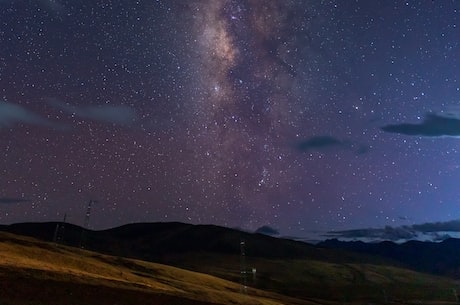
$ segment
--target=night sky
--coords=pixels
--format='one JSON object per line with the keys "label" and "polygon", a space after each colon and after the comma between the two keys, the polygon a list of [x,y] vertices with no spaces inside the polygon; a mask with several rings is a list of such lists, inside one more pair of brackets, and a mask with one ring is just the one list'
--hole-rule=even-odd
{"label": "night sky", "polygon": [[68,221],[82,226],[88,200],[94,199],[89,228],[101,229],[134,222],[178,221],[197,224],[214,224],[251,230],[267,225],[289,236],[306,236],[312,232],[388,226],[395,227],[460,219],[460,0],[415,1],[385,0],[328,1],[310,0],[177,0],[122,1],[91,0],[0,0],[0,223],[62,220],[66,213]]}

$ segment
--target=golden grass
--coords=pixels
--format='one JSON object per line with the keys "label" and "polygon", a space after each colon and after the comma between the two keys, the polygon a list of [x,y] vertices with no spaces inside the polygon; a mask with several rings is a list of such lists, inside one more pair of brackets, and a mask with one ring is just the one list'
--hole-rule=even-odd
{"label": "golden grass", "polygon": [[[8,274],[15,274],[20,273],[38,280],[51,280],[60,282],[81,283],[127,290],[137,290],[150,293],[166,295],[216,304],[237,304],[276,305],[285,304],[284,297],[271,293],[250,289],[248,294],[241,294],[239,284],[208,275],[164,265],[129,259],[104,255],[88,251],[38,241],[33,239],[0,232],[0,270],[0,281],[11,281],[11,285],[15,285],[14,278],[8,278]],[[290,300],[295,304],[309,304],[298,300]],[[0,295],[0,305],[2,300]]]}

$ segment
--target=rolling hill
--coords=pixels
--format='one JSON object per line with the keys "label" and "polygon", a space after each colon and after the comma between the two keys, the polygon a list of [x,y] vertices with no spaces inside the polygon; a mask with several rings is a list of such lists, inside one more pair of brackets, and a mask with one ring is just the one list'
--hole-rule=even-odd
{"label": "rolling hill", "polygon": [[[275,238],[258,234],[253,234],[216,226],[194,225],[178,223],[155,223],[133,224],[102,231],[87,231],[77,226],[67,224],[56,233],[57,223],[28,223],[0,227],[0,230],[33,237],[50,241],[57,237],[58,243],[44,243],[49,247],[57,249],[74,249],[80,253],[90,253],[89,250],[113,256],[110,260],[116,266],[127,268],[133,260],[137,262],[144,261],[136,264],[161,263],[233,282],[233,292],[238,291],[243,268],[247,286],[254,291],[268,291],[282,297],[268,297],[286,304],[306,302],[359,304],[369,302],[375,303],[396,302],[408,304],[413,301],[431,301],[448,303],[457,301],[455,295],[457,284],[452,280],[401,268],[404,264],[395,259],[384,258],[377,255],[361,254],[341,249],[328,249],[290,240]],[[246,241],[244,261],[240,255],[240,240]],[[66,246],[79,247],[82,242],[86,250],[71,248]],[[203,301],[215,302],[215,298],[205,299]],[[288,302],[282,298],[293,298]],[[191,280],[195,283],[203,280]]]}
{"label": "rolling hill", "polygon": [[111,304],[182,304],[186,305],[249,304],[267,305],[288,304],[303,304],[307,305],[312,303],[282,296],[250,288],[246,293],[240,293],[241,285],[205,274],[178,269],[174,267],[131,259],[109,256],[85,250],[58,245],[2,232],[0,236],[0,305],[31,304],[76,304],[96,305]]}

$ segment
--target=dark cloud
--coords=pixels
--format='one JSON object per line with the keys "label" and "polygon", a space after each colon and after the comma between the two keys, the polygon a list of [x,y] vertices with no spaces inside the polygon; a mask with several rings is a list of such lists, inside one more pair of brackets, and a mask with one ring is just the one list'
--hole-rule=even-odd
{"label": "dark cloud", "polygon": [[266,225],[257,229],[255,232],[256,233],[272,236],[279,235],[279,231],[269,226],[266,226]]}
{"label": "dark cloud", "polygon": [[297,144],[296,147],[299,151],[303,152],[314,151],[322,151],[334,148],[343,149],[353,150],[356,154],[364,154],[369,151],[369,147],[365,145],[357,143],[352,143],[351,141],[338,139],[338,138],[326,135],[321,136],[315,136],[307,139]]}
{"label": "dark cloud", "polygon": [[21,203],[30,201],[28,199],[20,198],[4,197],[0,197],[0,204],[8,204]]}
{"label": "dark cloud", "polygon": [[376,228],[360,229],[340,231],[332,231],[328,232],[323,236],[334,238],[363,239],[388,240],[396,241],[399,240],[407,240],[414,239],[422,235],[429,238],[434,241],[439,241],[444,240],[450,237],[449,232],[460,232],[460,220],[451,220],[453,221],[418,224],[416,224],[409,226],[405,226],[395,227],[387,226],[384,228]]}
{"label": "dark cloud", "polygon": [[422,123],[418,124],[413,124],[407,123],[383,126],[381,129],[386,132],[404,134],[404,135],[427,136],[431,137],[450,136],[460,136],[460,118],[453,116],[447,116],[436,114],[431,113],[427,113]]}
{"label": "dark cloud", "polygon": [[65,112],[72,115],[83,119],[87,119],[101,122],[106,123],[111,123],[121,125],[129,125],[133,123],[137,118],[136,112],[131,107],[124,105],[112,105],[106,104],[102,105],[90,106],[83,106],[79,107],[71,105],[67,103],[63,103],[57,100],[53,99],[49,99],[48,102],[55,107],[62,109]]}
{"label": "dark cloud", "polygon": [[22,123],[34,125],[38,125],[47,127],[60,129],[65,127],[64,125],[51,121],[23,107],[22,106],[4,101],[0,101],[0,128],[5,127],[9,127],[15,124]]}
{"label": "dark cloud", "polygon": [[342,141],[334,137],[328,136],[315,136],[301,142],[297,145],[297,147],[300,151],[321,150],[326,149],[332,147],[343,147],[347,146],[347,142]]}
{"label": "dark cloud", "polygon": [[360,144],[356,150],[356,154],[358,154],[359,155],[368,153],[370,151],[370,147],[369,146]]}
{"label": "dark cloud", "polygon": [[460,220],[454,220],[450,221],[444,222],[426,223],[412,226],[415,230],[422,232],[460,232]]}

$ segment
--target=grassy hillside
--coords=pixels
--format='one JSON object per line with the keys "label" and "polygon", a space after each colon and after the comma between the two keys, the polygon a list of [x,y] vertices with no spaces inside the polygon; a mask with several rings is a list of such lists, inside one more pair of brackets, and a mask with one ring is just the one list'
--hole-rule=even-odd
{"label": "grassy hillside", "polygon": [[[246,257],[246,264],[248,272],[247,281],[248,285],[260,289],[274,291],[278,293],[304,299],[317,299],[343,303],[364,302],[380,303],[395,302],[399,304],[422,301],[436,301],[438,305],[442,301],[449,303],[456,301],[453,289],[457,290],[457,284],[448,278],[438,277],[392,266],[354,263],[331,263],[317,260],[295,259],[286,260]],[[191,270],[210,274],[222,278],[238,282],[240,276],[238,272],[229,272],[228,266],[240,266],[240,256],[225,256],[207,253],[171,256],[165,263],[172,264]],[[251,272],[254,267],[256,271],[255,276]]]}
{"label": "grassy hillside", "polygon": [[304,301],[290,299],[271,293],[251,289],[246,296],[240,292],[240,285],[208,275],[179,269],[169,266],[118,257],[107,256],[88,251],[51,244],[24,237],[20,237],[7,233],[0,233],[0,305],[19,304],[89,304],[201,304],[256,304],[265,305],[290,304],[311,304]]}
{"label": "grassy hillside", "polygon": [[[404,269],[391,261],[372,256],[355,254],[342,250],[319,249],[307,244],[212,226],[196,226],[174,223],[160,224],[136,224],[105,231],[86,231],[86,247],[114,255],[110,256],[12,235],[0,232],[0,290],[0,305],[11,304],[40,304],[29,300],[49,300],[41,304],[256,304],[382,304],[391,302],[399,304],[416,304],[432,302],[439,304],[456,303],[456,283],[452,280]],[[45,239],[52,237],[56,223],[41,224],[25,224],[3,227],[7,229]],[[239,244],[240,238],[246,239],[247,294],[241,294]],[[64,243],[78,245],[83,230],[79,227],[67,225]],[[149,263],[138,259],[157,262]],[[122,258],[129,255],[132,259]]]}

